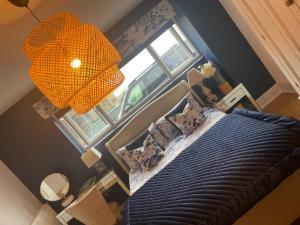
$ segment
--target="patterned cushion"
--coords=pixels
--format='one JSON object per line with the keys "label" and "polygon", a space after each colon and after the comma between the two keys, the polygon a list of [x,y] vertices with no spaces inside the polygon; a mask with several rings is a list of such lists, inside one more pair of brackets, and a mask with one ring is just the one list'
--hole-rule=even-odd
{"label": "patterned cushion", "polygon": [[187,136],[191,134],[198,127],[202,124],[205,118],[204,117],[202,113],[203,110],[199,104],[190,95],[189,94],[187,103],[182,113],[177,114],[169,117],[168,119],[174,123],[182,132],[183,134]]}
{"label": "patterned cushion", "polygon": [[175,126],[169,122],[163,117],[156,122],[157,123],[152,123],[149,128],[149,131],[153,138],[159,146],[163,149],[165,149],[170,142],[177,137],[181,135],[181,132],[176,129],[176,126]]}
{"label": "patterned cushion", "polygon": [[[124,147],[119,149],[116,152],[117,155],[126,162],[130,169],[130,170],[134,171],[140,168],[141,168],[141,164],[136,160],[134,156],[134,152],[130,151],[129,151]],[[139,148],[143,149],[143,146]]]}
{"label": "patterned cushion", "polygon": [[144,142],[144,146],[143,148],[139,148],[135,150],[132,150],[133,156],[140,164],[143,170],[149,170],[155,167],[163,156],[164,155],[163,151],[150,135],[148,135]]}

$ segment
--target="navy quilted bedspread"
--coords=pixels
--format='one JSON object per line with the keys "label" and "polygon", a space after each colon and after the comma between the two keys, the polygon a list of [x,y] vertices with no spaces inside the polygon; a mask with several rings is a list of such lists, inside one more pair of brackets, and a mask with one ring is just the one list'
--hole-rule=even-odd
{"label": "navy quilted bedspread", "polygon": [[299,122],[283,117],[278,117],[266,114],[240,110],[226,116],[222,119],[191,145],[158,174],[151,179],[127,201],[124,211],[125,224],[171,225],[186,224],[213,225],[227,225],[231,224],[262,198],[270,192],[283,180],[297,169],[300,165],[300,127]]}

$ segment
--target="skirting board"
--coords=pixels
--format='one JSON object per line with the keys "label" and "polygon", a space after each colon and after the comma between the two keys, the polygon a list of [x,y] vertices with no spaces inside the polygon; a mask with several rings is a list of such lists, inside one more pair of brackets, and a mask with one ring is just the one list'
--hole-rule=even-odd
{"label": "skirting board", "polygon": [[277,83],[275,84],[261,96],[256,100],[259,105],[262,109],[264,108],[279,96],[280,94],[285,93],[293,93],[295,92],[292,87],[288,84],[284,83]]}
{"label": "skirting board", "polygon": [[295,93],[295,91],[292,86],[288,83],[278,83],[278,84],[284,93]]}

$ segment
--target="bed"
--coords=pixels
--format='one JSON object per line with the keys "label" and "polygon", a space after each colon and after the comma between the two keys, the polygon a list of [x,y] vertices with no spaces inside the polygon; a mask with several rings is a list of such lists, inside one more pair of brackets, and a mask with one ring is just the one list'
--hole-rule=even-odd
{"label": "bed", "polygon": [[108,149],[129,175],[131,196],[126,205],[124,212],[124,219],[126,224],[206,224],[217,225],[234,224],[238,225],[255,224],[277,225],[291,224],[300,214],[300,198],[296,190],[300,190],[300,172],[298,168],[300,164],[300,127],[299,122],[287,118],[240,110],[228,115],[215,110],[207,110],[205,123],[191,135],[186,138],[179,137],[170,144],[165,155],[156,167],[150,171],[145,172],[137,171],[133,173],[129,171],[128,166],[114,153],[148,127],[153,122],[169,111],[183,98],[190,92],[187,83],[183,81],[143,109],[106,144]]}

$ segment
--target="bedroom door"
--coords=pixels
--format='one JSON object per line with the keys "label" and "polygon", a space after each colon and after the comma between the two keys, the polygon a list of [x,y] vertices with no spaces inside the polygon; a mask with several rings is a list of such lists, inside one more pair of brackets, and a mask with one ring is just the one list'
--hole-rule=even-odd
{"label": "bedroom door", "polygon": [[285,72],[287,78],[299,95],[300,95],[300,20],[298,20],[300,12],[298,0],[278,0],[250,0],[252,1],[242,0],[241,2],[244,7],[250,14],[260,30],[262,36],[266,43],[270,46],[275,55],[279,60]]}
{"label": "bedroom door", "polygon": [[230,0],[230,4],[234,5],[235,9],[233,10],[239,10],[241,14],[249,23],[251,28],[255,33],[262,44],[271,56],[276,64],[278,65],[285,76],[299,95],[300,97],[300,0]]}

